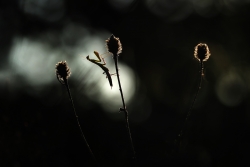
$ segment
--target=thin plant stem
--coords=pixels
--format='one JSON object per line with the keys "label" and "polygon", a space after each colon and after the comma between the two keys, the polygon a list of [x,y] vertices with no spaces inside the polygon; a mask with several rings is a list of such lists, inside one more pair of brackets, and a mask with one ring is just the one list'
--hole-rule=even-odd
{"label": "thin plant stem", "polygon": [[201,88],[202,82],[202,77],[204,76],[203,71],[203,61],[201,61],[200,64],[200,73],[199,77],[200,75],[199,87],[198,87],[193,101],[188,112],[186,118],[186,122],[188,120],[191,114],[191,112],[195,103],[199,92]]}
{"label": "thin plant stem", "polygon": [[203,65],[203,61],[200,61],[200,70],[199,81],[199,85],[196,91],[196,93],[191,105],[185,119],[185,121],[179,134],[178,137],[179,139],[178,144],[179,146],[184,136],[186,128],[187,123],[189,118],[191,114],[191,112],[196,101],[198,95],[201,88],[202,82],[202,77],[204,76],[203,69],[204,68]]}
{"label": "thin plant stem", "polygon": [[208,44],[203,43],[199,43],[199,44],[195,46],[194,51],[194,56],[200,63],[200,78],[199,85],[194,98],[192,103],[186,116],[185,121],[179,134],[176,142],[180,148],[181,142],[182,140],[185,133],[184,133],[187,128],[187,122],[191,114],[191,112],[195,103],[199,92],[201,88],[202,80],[202,79],[204,75],[203,62],[208,60],[211,54],[207,45]]}
{"label": "thin plant stem", "polygon": [[78,125],[83,139],[84,139],[85,143],[86,144],[91,155],[96,164],[98,164],[96,159],[86,139],[86,137],[85,137],[80,124],[79,121],[78,116],[76,112],[75,108],[71,94],[68,83],[68,80],[65,78],[63,78],[65,85],[67,89],[68,94],[72,105],[73,109],[77,122]]}
{"label": "thin plant stem", "polygon": [[117,77],[119,86],[119,88],[122,100],[123,105],[123,109],[120,108],[120,111],[124,111],[125,115],[126,125],[128,133],[130,140],[131,145],[133,154],[133,159],[136,159],[134,146],[133,143],[130,129],[128,117],[128,112],[126,108],[126,104],[125,103],[122,89],[120,81],[118,66],[118,56],[117,54],[113,56],[115,64],[115,65]]}

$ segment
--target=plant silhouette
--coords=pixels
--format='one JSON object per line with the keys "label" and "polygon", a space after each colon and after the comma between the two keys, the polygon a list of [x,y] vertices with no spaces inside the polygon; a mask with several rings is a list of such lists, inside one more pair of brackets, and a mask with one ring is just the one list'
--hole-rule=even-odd
{"label": "plant silhouette", "polygon": [[196,91],[194,98],[186,116],[185,119],[183,126],[177,138],[178,138],[175,142],[179,148],[180,147],[181,147],[183,137],[184,137],[187,126],[187,123],[190,116],[198,95],[201,88],[202,83],[202,79],[204,76],[204,61],[207,61],[209,58],[211,54],[209,50],[208,45],[204,43],[200,43],[196,45],[194,49],[194,57],[199,61],[200,65],[199,85]]}
{"label": "plant silhouette", "polygon": [[135,152],[135,151],[132,138],[129,124],[128,115],[128,110],[127,110],[125,102],[121,85],[119,73],[118,66],[118,57],[119,55],[122,51],[122,46],[120,40],[112,34],[110,38],[107,41],[106,39],[106,43],[108,51],[108,52],[112,53],[115,64],[116,71],[118,83],[120,92],[123,105],[123,108],[120,108],[120,113],[122,110],[125,114],[125,117],[127,129],[131,145],[133,156],[134,161],[136,159]]}
{"label": "plant silhouette", "polygon": [[66,62],[67,61],[61,61],[56,64],[56,75],[58,80],[61,84],[66,86],[70,101],[71,101],[72,106],[77,122],[78,125],[83,139],[87,146],[92,157],[96,164],[97,164],[97,161],[85,137],[80,124],[79,121],[78,116],[76,112],[75,108],[71,94],[68,83],[68,78],[69,78],[71,73],[69,68]]}

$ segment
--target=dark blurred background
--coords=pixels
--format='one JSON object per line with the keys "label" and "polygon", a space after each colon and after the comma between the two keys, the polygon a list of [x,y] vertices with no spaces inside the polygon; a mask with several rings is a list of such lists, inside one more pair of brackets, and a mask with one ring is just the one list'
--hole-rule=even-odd
{"label": "dark blurred background", "polygon": [[[131,156],[131,149],[127,132],[124,113],[119,113],[119,107],[122,107],[116,76],[113,76],[114,86],[111,90],[108,81],[100,68],[84,59],[88,55],[94,59],[93,50],[106,54],[105,41],[113,34],[121,40],[123,50],[119,58],[120,77],[128,110],[131,131],[137,158],[136,166],[167,166],[171,167],[194,166],[201,167],[249,166],[250,138],[249,134],[250,106],[250,73],[249,38],[250,0],[104,0],[1,0],[0,5],[0,86],[1,93],[0,118],[0,167],[58,167],[94,166],[94,163],[82,138],[65,87],[58,82],[55,75],[55,63],[66,60],[72,72],[69,83],[78,116],[84,133],[99,163],[106,167],[117,167],[134,166]],[[175,142],[180,131],[199,84],[199,62],[193,56],[195,46],[200,42],[207,43],[212,54],[204,66],[204,76],[201,88],[189,119],[184,128],[185,132],[180,147]],[[115,72],[112,56],[105,54],[104,56],[111,73]]]}

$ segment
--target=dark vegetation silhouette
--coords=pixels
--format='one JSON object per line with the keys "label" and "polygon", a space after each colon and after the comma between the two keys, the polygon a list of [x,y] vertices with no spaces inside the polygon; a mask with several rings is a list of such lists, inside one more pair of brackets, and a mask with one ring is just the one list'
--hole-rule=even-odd
{"label": "dark vegetation silhouette", "polygon": [[86,144],[93,159],[96,164],[97,166],[98,164],[98,163],[90,147],[82,130],[81,126],[79,122],[78,115],[77,115],[73,101],[69,87],[68,80],[71,74],[70,69],[67,64],[66,61],[61,61],[56,64],[56,76],[59,82],[63,85],[65,85],[67,90],[70,101],[71,102],[75,117],[81,133],[81,135],[85,143]]}
{"label": "dark vegetation silhouette", "polygon": [[[132,165],[136,165],[136,158],[134,146],[130,129],[129,122],[129,115],[126,106],[121,85],[121,84],[118,67],[118,57],[121,52],[122,54],[122,45],[119,38],[116,37],[112,34],[108,40],[106,40],[106,45],[108,52],[112,54],[114,60],[119,88],[123,107],[120,108],[119,112],[124,112],[125,116],[127,130],[130,142],[131,148],[132,161]],[[199,84],[193,100],[187,114],[181,130],[175,142],[176,145],[178,150],[185,149],[182,145],[182,141],[186,132],[187,128],[187,124],[196,100],[200,89],[201,89],[202,79],[204,76],[204,66],[203,62],[208,60],[209,56],[211,55],[207,44],[203,43],[200,43],[194,47],[194,57],[199,61],[200,65],[200,67]],[[86,143],[93,158],[96,162],[97,162],[93,153],[89,146],[80,126],[73,102],[70,92],[68,84],[68,79],[70,75],[70,71],[68,66],[67,65],[66,60],[65,62],[61,61],[56,66],[56,75],[59,82],[67,87],[67,89],[72,106],[83,138]],[[111,89],[113,85],[111,75],[108,68],[106,67],[106,63],[103,57],[96,51],[94,51],[95,56],[96,54],[97,60],[89,58],[89,55],[85,58],[89,61],[97,65],[103,70],[107,77],[111,87]]]}
{"label": "dark vegetation silhouette", "polygon": [[[136,159],[141,166],[168,166],[175,167],[200,166],[204,167],[239,166],[249,166],[250,131],[249,120],[249,29],[250,9],[249,3],[243,5],[237,0],[219,2],[215,1],[177,1],[173,3],[159,0],[151,1],[145,1],[135,0],[126,12],[107,4],[112,0],[74,1],[54,1],[50,3],[39,1],[7,1],[0,4],[1,52],[1,83],[0,131],[0,167],[41,166],[54,166],[66,167],[91,166],[95,164],[92,159],[97,159],[100,166],[117,166],[122,167],[135,165],[127,161],[131,158]],[[68,84],[70,71],[65,61],[57,63],[56,76],[59,82],[66,87],[75,116],[70,111],[64,97],[52,71],[48,73],[55,79],[36,85],[27,77],[29,73],[20,74],[19,69],[31,69],[16,63],[8,70],[7,61],[12,62],[15,38],[24,39],[19,43],[31,41],[27,44],[45,43],[49,51],[57,51],[44,56],[47,62],[52,62],[48,68],[53,70],[56,62],[54,54],[60,52],[60,56],[74,59],[74,53],[80,52],[85,49],[82,45],[90,41],[82,42],[93,36],[102,34],[102,30],[120,36],[123,46],[118,38],[112,35],[106,43],[112,41],[107,48],[112,55],[116,68],[116,73],[121,96],[121,109],[117,108],[117,113],[125,114],[126,128],[124,122],[103,109],[96,100],[97,96],[89,98],[86,92],[81,92],[85,85],[84,78],[78,78],[83,72],[86,77],[92,77],[90,71],[82,71],[77,74],[73,73],[70,81],[71,91]],[[135,96],[130,100],[126,95],[124,79],[119,74],[118,62],[126,62],[136,75]],[[96,58],[91,59],[93,49],[89,54],[88,60],[95,66],[102,69],[111,88],[115,78],[108,68],[102,55],[95,51]],[[26,56],[25,60],[21,60],[22,56],[13,58],[18,61],[25,61],[27,66],[37,63],[36,71],[47,70],[40,66],[42,63],[28,60],[37,56],[39,51]],[[199,44],[195,47],[194,56],[198,60],[192,61],[193,48],[200,40],[207,43],[209,47],[204,43]],[[24,44],[16,52],[22,52],[26,49]],[[209,48],[212,53],[212,59],[205,63],[210,54]],[[84,109],[82,113],[77,110],[80,106]],[[209,69],[204,73],[204,63]],[[204,75],[209,82],[204,83]],[[91,82],[90,88],[96,88]],[[147,116],[141,121],[140,116]],[[84,143],[79,133],[80,128]],[[171,155],[173,149],[177,153]],[[76,119],[79,127],[74,124]],[[45,76],[37,75],[39,79]],[[82,47],[75,50],[76,46]],[[224,96],[220,96],[221,91]]]}
{"label": "dark vegetation silhouette", "polygon": [[[121,52],[122,54],[122,45],[119,39],[113,35],[111,35],[111,37],[107,40],[106,41],[106,45],[108,52],[112,54],[113,56],[114,61],[116,70],[116,74],[118,82],[120,92],[122,101],[123,108],[120,108],[119,112],[124,112],[125,115],[126,125],[127,130],[131,147],[132,163],[134,164],[136,163],[136,159],[134,146],[130,129],[128,115],[128,110],[127,110],[124,98],[122,89],[121,84],[118,67],[118,57]],[[86,57],[89,61],[97,65],[101,68],[102,68],[108,79],[111,87],[111,89],[113,85],[112,82],[111,73],[110,75],[109,70],[106,66],[105,67],[106,63],[103,57],[101,57],[97,51],[94,51],[94,53],[98,59],[98,60],[88,58],[90,57],[88,56]],[[103,63],[99,63],[102,61],[103,61]]]}
{"label": "dark vegetation silhouette", "polygon": [[182,141],[186,132],[187,128],[187,123],[191,114],[191,112],[193,108],[200,90],[201,88],[202,83],[202,79],[204,76],[204,64],[203,62],[208,60],[211,54],[209,50],[208,45],[204,43],[200,43],[196,45],[194,49],[194,57],[199,61],[200,65],[200,69],[199,82],[196,93],[195,94],[194,98],[189,109],[185,118],[185,120],[183,124],[182,128],[179,134],[178,135],[177,139],[175,141],[176,144],[179,149],[183,149],[182,146],[184,147],[186,147],[182,145]]}
{"label": "dark vegetation silhouette", "polygon": [[108,52],[112,53],[115,65],[117,78],[120,92],[123,106],[124,107],[120,108],[120,112],[124,112],[125,113],[125,117],[127,129],[129,137],[129,139],[131,144],[133,159],[135,160],[136,158],[134,146],[131,134],[129,123],[128,114],[128,110],[127,110],[125,102],[121,85],[119,73],[118,62],[118,57],[119,55],[122,51],[122,46],[120,40],[112,34],[110,38],[107,41],[106,39],[106,43],[108,51]]}

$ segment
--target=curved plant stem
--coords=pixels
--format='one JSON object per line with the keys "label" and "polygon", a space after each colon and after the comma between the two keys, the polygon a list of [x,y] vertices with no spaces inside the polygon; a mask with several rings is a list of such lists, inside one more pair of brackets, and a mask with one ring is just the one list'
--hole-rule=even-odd
{"label": "curved plant stem", "polygon": [[123,108],[120,108],[120,111],[124,111],[125,115],[126,125],[128,133],[130,140],[131,145],[133,154],[133,159],[136,159],[134,146],[133,143],[131,134],[130,129],[128,117],[128,112],[126,108],[126,104],[125,103],[123,94],[121,85],[120,80],[118,68],[118,56],[117,54],[113,56],[115,64],[115,65],[117,77],[119,86],[119,88],[122,100],[123,106]]}
{"label": "curved plant stem", "polygon": [[191,105],[188,112],[181,130],[178,136],[179,140],[177,142],[179,143],[176,143],[180,146],[182,140],[185,132],[188,120],[191,114],[191,112],[195,103],[199,92],[201,88],[202,82],[202,78],[204,74],[203,73],[203,61],[200,61],[200,74],[199,85],[196,92],[195,96]]}
{"label": "curved plant stem", "polygon": [[63,78],[65,85],[67,89],[68,94],[73,108],[74,112],[77,122],[78,125],[83,139],[84,139],[85,143],[87,146],[92,157],[96,164],[98,164],[96,159],[86,139],[82,130],[81,126],[79,122],[78,116],[76,112],[72,97],[70,91],[68,83],[68,80],[65,78]]}

